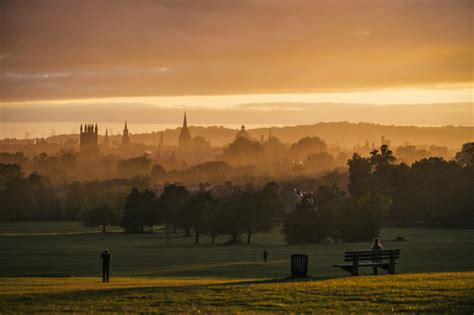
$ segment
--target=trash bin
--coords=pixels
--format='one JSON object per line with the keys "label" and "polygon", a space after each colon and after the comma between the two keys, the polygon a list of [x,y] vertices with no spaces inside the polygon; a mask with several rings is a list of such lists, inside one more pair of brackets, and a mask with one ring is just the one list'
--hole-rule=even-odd
{"label": "trash bin", "polygon": [[291,277],[294,278],[302,278],[307,277],[308,263],[308,255],[302,254],[294,254],[292,255],[291,256]]}

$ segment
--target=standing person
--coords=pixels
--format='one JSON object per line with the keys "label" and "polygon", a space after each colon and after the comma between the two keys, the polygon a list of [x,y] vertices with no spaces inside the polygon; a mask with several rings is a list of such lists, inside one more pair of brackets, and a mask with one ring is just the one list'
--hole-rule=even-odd
{"label": "standing person", "polygon": [[[382,259],[380,257],[380,253],[376,253],[382,251],[383,251],[383,247],[381,243],[379,238],[375,238],[374,237],[373,242],[371,249],[373,253],[372,254],[372,260],[375,264],[376,263],[382,262]],[[377,275],[378,273],[378,267],[373,267],[373,271],[374,275]]]}
{"label": "standing person", "polygon": [[265,249],[264,248],[263,255],[263,261],[266,262],[267,262],[268,254],[267,250]]}
{"label": "standing person", "polygon": [[109,281],[110,267],[110,260],[112,256],[108,250],[109,249],[105,249],[101,254],[100,256],[102,259],[102,278],[104,283],[106,282],[108,283]]}

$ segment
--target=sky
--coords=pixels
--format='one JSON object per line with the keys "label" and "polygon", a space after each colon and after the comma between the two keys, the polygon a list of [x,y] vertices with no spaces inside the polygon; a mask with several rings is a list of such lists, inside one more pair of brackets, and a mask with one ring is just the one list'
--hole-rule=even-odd
{"label": "sky", "polygon": [[151,104],[164,107],[208,107],[223,108],[244,103],[306,102],[316,103],[415,104],[472,102],[473,63],[472,38],[472,0],[433,1],[407,0],[310,1],[258,0],[234,1],[208,0],[197,1],[57,0],[14,1],[1,0],[0,55],[0,105],[47,104],[53,111],[56,106],[67,106],[72,103],[90,103],[100,107],[107,103]]}

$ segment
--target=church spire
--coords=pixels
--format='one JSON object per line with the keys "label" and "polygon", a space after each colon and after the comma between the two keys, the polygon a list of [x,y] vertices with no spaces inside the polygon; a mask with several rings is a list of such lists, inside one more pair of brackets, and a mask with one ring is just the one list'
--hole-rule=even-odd
{"label": "church spire", "polygon": [[188,128],[187,121],[186,113],[184,113],[183,127],[182,128],[179,135],[179,147],[181,147],[182,148],[187,146],[191,141],[191,136]]}
{"label": "church spire", "polygon": [[126,144],[130,143],[128,127],[127,126],[127,122],[125,119],[125,124],[122,137],[122,144]]}
{"label": "church spire", "polygon": [[186,111],[184,114],[183,127],[183,129],[187,128],[187,122]]}
{"label": "church spire", "polygon": [[161,131],[159,144],[158,146],[159,148],[163,148],[164,146],[163,131]]}

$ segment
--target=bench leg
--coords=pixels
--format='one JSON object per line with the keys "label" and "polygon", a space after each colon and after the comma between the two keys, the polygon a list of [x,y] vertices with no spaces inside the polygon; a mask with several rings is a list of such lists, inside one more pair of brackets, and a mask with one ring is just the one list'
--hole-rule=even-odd
{"label": "bench leg", "polygon": [[359,266],[357,265],[353,265],[351,272],[351,275],[354,276],[358,276],[359,274]]}
{"label": "bench leg", "polygon": [[393,251],[392,250],[390,257],[390,261],[388,273],[391,274],[395,274],[395,259]]}
{"label": "bench leg", "polygon": [[390,266],[389,264],[388,273],[391,274],[395,274],[395,264],[391,264]]}

